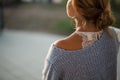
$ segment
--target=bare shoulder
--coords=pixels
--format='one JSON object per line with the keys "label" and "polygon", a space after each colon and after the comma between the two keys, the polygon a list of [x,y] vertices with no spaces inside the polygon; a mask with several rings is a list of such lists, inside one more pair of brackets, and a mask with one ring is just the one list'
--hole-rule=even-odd
{"label": "bare shoulder", "polygon": [[68,50],[74,50],[82,48],[82,41],[81,37],[80,37],[77,35],[73,35],[68,37],[55,41],[54,44],[54,45],[60,48]]}
{"label": "bare shoulder", "polygon": [[67,40],[65,39],[60,39],[56,41],[55,40],[54,45],[60,48],[65,48],[67,43]]}

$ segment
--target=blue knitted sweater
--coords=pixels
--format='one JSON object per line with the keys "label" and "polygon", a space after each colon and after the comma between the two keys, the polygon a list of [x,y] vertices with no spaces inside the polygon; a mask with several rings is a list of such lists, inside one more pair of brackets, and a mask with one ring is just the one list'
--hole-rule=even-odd
{"label": "blue knitted sweater", "polygon": [[45,63],[44,68],[42,74],[42,80],[116,80],[117,74],[117,59],[118,47],[117,40],[113,38],[109,35],[107,31],[104,30],[102,37],[97,41],[94,43],[90,45],[86,48],[78,50],[66,50],[58,47],[53,44],[52,44],[50,48],[47,56],[45,60]]}

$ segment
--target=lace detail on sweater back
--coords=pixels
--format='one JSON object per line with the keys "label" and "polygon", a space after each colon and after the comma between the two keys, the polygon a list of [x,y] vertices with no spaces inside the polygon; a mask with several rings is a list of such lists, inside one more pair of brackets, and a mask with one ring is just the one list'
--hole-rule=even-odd
{"label": "lace detail on sweater back", "polygon": [[93,43],[101,38],[103,31],[102,29],[101,31],[95,32],[74,32],[77,34],[81,36],[82,36],[82,40],[83,40],[82,44],[82,48],[84,48],[90,45],[90,44],[94,44]]}

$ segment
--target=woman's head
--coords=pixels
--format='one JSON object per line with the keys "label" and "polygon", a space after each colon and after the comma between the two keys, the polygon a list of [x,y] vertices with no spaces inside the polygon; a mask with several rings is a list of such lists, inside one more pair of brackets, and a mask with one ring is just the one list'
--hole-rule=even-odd
{"label": "woman's head", "polygon": [[80,20],[80,19],[87,22],[91,22],[91,21],[95,24],[97,28],[102,29],[106,28],[114,23],[114,18],[111,13],[112,13],[111,10],[110,4],[110,0],[68,0],[67,7],[67,13],[70,18],[74,18],[78,20]]}

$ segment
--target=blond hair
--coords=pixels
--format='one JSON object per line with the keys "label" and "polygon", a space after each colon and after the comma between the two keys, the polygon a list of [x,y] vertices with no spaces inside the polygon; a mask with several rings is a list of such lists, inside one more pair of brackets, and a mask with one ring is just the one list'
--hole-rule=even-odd
{"label": "blond hair", "polygon": [[110,5],[110,0],[72,0],[72,5],[75,10],[77,13],[76,17],[82,16],[78,14],[82,13],[80,12],[81,10],[83,14],[82,15],[86,21],[91,21],[92,20],[96,26],[97,28],[101,29],[105,29],[114,24],[115,20],[114,15],[113,17]]}

